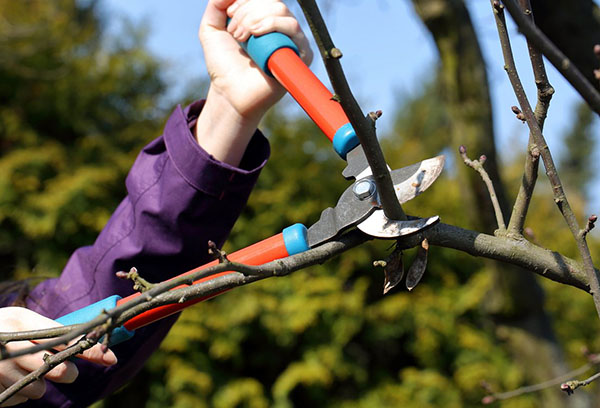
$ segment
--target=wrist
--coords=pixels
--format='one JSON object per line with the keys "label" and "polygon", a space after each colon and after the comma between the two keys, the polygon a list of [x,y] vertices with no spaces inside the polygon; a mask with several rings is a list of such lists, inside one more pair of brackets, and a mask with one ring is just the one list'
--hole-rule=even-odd
{"label": "wrist", "polygon": [[233,166],[238,166],[249,143],[263,115],[256,113],[244,117],[230,102],[211,86],[208,93],[205,104],[198,118],[195,131],[196,140],[203,149],[217,159]]}

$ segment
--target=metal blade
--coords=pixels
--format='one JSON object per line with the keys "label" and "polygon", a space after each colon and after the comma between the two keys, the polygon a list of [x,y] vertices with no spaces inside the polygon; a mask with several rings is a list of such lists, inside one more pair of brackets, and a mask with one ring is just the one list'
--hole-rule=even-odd
{"label": "metal blade", "polygon": [[[346,168],[342,171],[342,175],[347,179],[360,178],[367,176],[371,174],[370,167],[366,158],[365,154],[361,145],[359,145],[346,154],[346,158],[347,164]],[[364,170],[369,170],[364,174],[360,174],[366,171]]]}
{"label": "metal blade", "polygon": [[314,224],[308,228],[308,243],[311,248],[332,238],[342,231],[366,219],[377,207],[377,202],[373,200],[360,200],[354,193],[353,186],[349,186],[340,197],[337,204],[334,208],[329,207],[322,212],[319,220]]}
{"label": "metal blade", "polygon": [[[378,207],[377,194],[368,199],[360,200],[354,192],[354,186],[365,178],[362,174],[360,179],[345,190],[334,208],[328,208],[323,211],[319,220],[308,229],[308,244],[312,247],[331,239],[344,230],[357,224],[366,222],[372,214],[379,212],[384,213]],[[444,156],[439,156],[391,172],[391,176],[395,186],[396,194],[401,203],[415,197],[429,187],[440,174],[444,164]],[[377,218],[372,222],[376,225],[368,224],[365,228],[369,231],[378,231],[384,227],[388,229],[384,236],[389,238],[395,225],[404,235],[413,229],[422,227],[418,221],[404,226],[400,226],[391,221]],[[370,172],[368,165],[362,172]],[[355,148],[350,154],[358,150]],[[369,234],[375,236],[379,235]]]}
{"label": "metal blade", "polygon": [[[393,180],[397,198],[401,204],[406,202],[417,196],[427,189],[437,178],[443,169],[445,158],[441,155],[404,168],[392,171],[391,175]],[[396,238],[403,236],[410,235],[431,227],[439,222],[439,216],[422,219],[402,221],[398,220],[391,220],[386,217],[382,209],[378,209],[371,214],[368,218],[357,225],[357,228],[369,235],[381,238]]]}
{"label": "metal blade", "polygon": [[382,209],[376,209],[368,218],[357,225],[358,229],[371,236],[388,239],[411,235],[427,229],[437,224],[440,220],[439,216],[402,221],[396,220],[391,220],[386,217]]}
{"label": "metal blade", "polygon": [[397,198],[401,204],[406,202],[414,198],[431,186],[441,173],[443,169],[445,161],[445,157],[442,155],[436,157],[424,160],[419,163],[390,172],[394,185]]}

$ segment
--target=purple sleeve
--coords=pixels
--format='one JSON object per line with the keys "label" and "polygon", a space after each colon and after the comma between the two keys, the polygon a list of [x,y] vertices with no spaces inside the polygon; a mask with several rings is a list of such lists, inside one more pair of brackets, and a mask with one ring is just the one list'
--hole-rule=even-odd
{"label": "purple sleeve", "polygon": [[[159,282],[208,262],[207,243],[210,239],[221,247],[243,208],[269,153],[268,141],[258,132],[253,136],[239,169],[219,162],[199,147],[190,131],[202,107],[202,102],[198,102],[183,110],[177,106],[166,124],[163,135],[145,147],[136,160],[126,180],[128,194],[115,211],[93,246],[78,249],[71,257],[60,277],[46,281],[34,288],[28,299],[28,307],[44,315],[55,318],[114,294],[126,296],[132,293],[131,282],[116,279],[115,272],[136,267],[143,277],[152,282]],[[106,368],[80,360],[76,361],[80,374],[75,383],[66,385],[47,382],[48,390],[41,400],[28,402],[27,406],[85,406],[115,391],[139,371],[146,360],[159,345],[177,318],[173,316],[137,330],[133,338],[112,348],[120,361],[114,366]]]}

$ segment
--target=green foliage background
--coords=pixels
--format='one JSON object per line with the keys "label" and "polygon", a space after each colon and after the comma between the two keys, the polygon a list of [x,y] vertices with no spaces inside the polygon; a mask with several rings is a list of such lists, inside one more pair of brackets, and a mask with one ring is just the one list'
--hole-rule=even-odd
{"label": "green foliage background", "polygon": [[[326,264],[240,288],[184,312],[165,342],[133,384],[97,406],[194,407],[277,407],[308,406],[365,407],[453,407],[478,406],[486,393],[480,384],[484,379],[493,390],[507,390],[528,384],[528,372],[507,349],[502,332],[497,330],[481,306],[492,284],[484,261],[444,248],[432,248],[424,281],[411,293],[398,289],[382,297],[383,273],[371,265],[374,260],[383,259],[391,250],[391,242],[368,243]],[[140,147],[159,134],[165,115],[160,61],[144,50],[141,30],[132,27],[117,40],[104,35],[103,19],[96,2],[0,0],[0,251],[2,279],[41,278],[58,274],[74,248],[91,243],[124,193],[123,180]],[[230,252],[273,234],[294,222],[313,223],[323,208],[333,205],[347,184],[340,174],[343,166],[315,127],[304,118],[287,118],[275,111],[261,125],[271,142],[274,154],[225,248]],[[468,227],[471,223],[455,168],[456,153],[445,151],[450,120],[432,83],[421,94],[406,97],[397,115],[394,135],[383,140],[388,163],[395,168],[444,152],[450,163],[444,175],[427,193],[408,204],[405,210],[414,215],[439,214],[446,223]],[[598,322],[590,298],[582,292],[543,280],[547,295],[546,309],[553,315],[555,331],[573,368],[585,362],[580,348],[599,349]],[[529,223],[535,241],[574,257],[575,246],[553,205],[546,184],[541,181]],[[521,160],[505,163],[504,174],[513,192],[520,176]],[[497,404],[503,407],[540,407],[535,393]],[[583,184],[570,197],[581,213],[585,203]],[[589,168],[570,167],[568,175],[589,174]],[[589,131],[581,126],[570,134]],[[598,255],[598,243],[593,241],[593,250]],[[405,263],[414,255],[408,250]],[[570,155],[581,155],[581,148]]]}
{"label": "green foliage background", "polygon": [[158,134],[164,112],[157,108],[164,89],[159,62],[143,49],[141,33],[130,29],[117,39],[103,37],[103,25],[95,2],[78,2],[63,0],[52,2],[32,1],[16,2],[1,0],[0,5],[1,18],[0,31],[0,145],[0,268],[2,279],[9,278],[14,270],[20,279],[32,273],[41,277],[60,271],[71,251],[85,243],[91,243],[125,193],[123,179],[139,149]]}

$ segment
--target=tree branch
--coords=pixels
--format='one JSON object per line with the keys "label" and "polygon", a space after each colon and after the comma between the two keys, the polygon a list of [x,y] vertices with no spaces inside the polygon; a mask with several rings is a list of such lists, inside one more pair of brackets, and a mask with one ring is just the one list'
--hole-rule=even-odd
{"label": "tree branch", "polygon": [[493,183],[483,165],[486,159],[486,155],[482,155],[479,160],[470,160],[467,155],[467,150],[465,146],[461,145],[459,148],[459,152],[465,164],[479,173],[487,187],[494,210],[499,231],[502,235],[506,232],[506,228],[503,215],[495,191]]}
{"label": "tree branch", "polygon": [[389,219],[406,220],[406,216],[396,197],[391,178],[383,153],[377,140],[374,118],[369,115],[364,115],[361,110],[351,91],[339,60],[343,54],[334,45],[316,2],[312,0],[298,0],[318,46],[335,93],[339,98],[342,107],[356,132],[364,151],[375,181],[384,213]]}
{"label": "tree branch", "polygon": [[[522,236],[525,221],[537,179],[539,166],[539,151],[535,143],[532,133],[530,131],[528,145],[528,154],[526,155],[522,180],[517,197],[515,201],[510,219],[507,234],[514,236]],[[552,96],[555,92],[548,80],[542,55],[529,39],[527,41],[529,54],[537,88],[537,100],[534,115],[542,131],[547,114]],[[531,9],[530,0],[519,0],[523,13],[533,22],[533,13]]]}
{"label": "tree branch", "polygon": [[545,56],[586,101],[589,105],[596,113],[600,114],[600,94],[582,74],[577,68],[547,37],[529,18],[524,15],[519,6],[514,0],[503,0],[503,2],[519,29]]}
{"label": "tree branch", "polygon": [[[544,382],[523,387],[505,392],[495,393],[485,396],[482,400],[482,404],[490,404],[497,401],[504,400],[539,391],[561,384],[561,389],[565,390],[564,385],[572,383],[572,381],[563,384],[564,381],[570,378],[583,374],[591,368],[598,365],[599,361],[595,358],[582,366],[558,377]],[[578,385],[570,391],[572,393],[579,385]]]}
{"label": "tree branch", "polygon": [[576,380],[569,381],[565,383],[561,384],[561,390],[565,391],[569,395],[573,393],[576,389],[580,387],[589,385],[592,382],[600,378],[600,372],[593,375],[585,380],[582,381]]}
{"label": "tree branch", "polygon": [[0,404],[5,402],[28,385],[42,378],[55,367],[69,359],[74,357],[96,344],[96,341],[89,339],[82,339],[74,345],[54,355],[47,354],[44,358],[44,364],[37,369],[29,373],[18,381],[14,383],[0,394]]}
{"label": "tree branch", "polygon": [[[38,330],[34,332],[35,338],[46,338],[61,333],[60,337],[28,348],[9,353],[4,353],[3,359],[50,349],[88,333],[87,341],[94,342],[132,318],[146,311],[159,306],[211,296],[236,287],[274,276],[285,276],[295,271],[324,262],[371,239],[358,230],[352,230],[331,241],[306,252],[257,266],[249,266],[228,261],[156,285],[136,298],[115,308],[106,311],[88,323],[64,327],[58,332],[54,329]],[[556,252],[542,248],[527,241],[493,236],[445,224],[439,224],[424,233],[406,237],[402,244],[407,247],[419,245],[425,237],[430,244],[455,249],[473,255],[497,260],[517,265],[555,281],[589,291],[587,280],[581,264]],[[81,352],[93,344],[77,342],[77,348],[72,347],[54,355],[50,361],[54,366]],[[43,370],[32,373],[10,389],[13,395],[36,378],[40,378],[50,369],[45,365]],[[26,335],[0,333],[0,338],[6,341],[23,340]],[[225,271],[231,271],[231,273],[197,284],[191,284],[195,281]],[[9,399],[7,390],[0,395],[0,400]],[[184,288],[170,290],[181,285],[192,285]],[[63,330],[70,330],[65,335]]]}
{"label": "tree branch", "polygon": [[[558,207],[574,237],[580,254],[582,258],[584,267],[597,313],[600,318],[600,277],[592,262],[591,255],[585,239],[585,235],[581,234],[577,220],[570,206],[559,177],[550,151],[543,136],[539,125],[534,115],[517,73],[506,26],[503,8],[497,0],[491,0],[492,6],[501,43],[506,68],[512,86],[535,142],[539,150],[546,169],[546,174],[551,184],[555,203]],[[515,14],[520,14],[519,18],[524,17],[520,13],[511,13],[516,20]],[[514,1],[506,0],[505,3]],[[526,24],[532,24],[528,20]]]}

